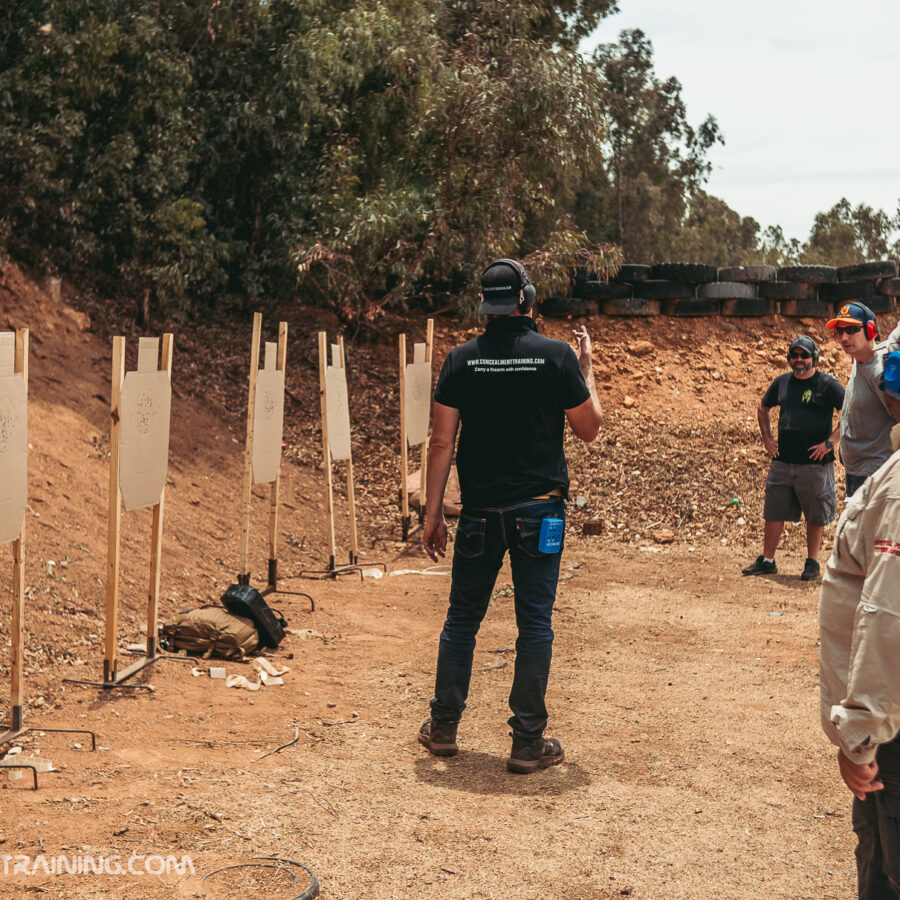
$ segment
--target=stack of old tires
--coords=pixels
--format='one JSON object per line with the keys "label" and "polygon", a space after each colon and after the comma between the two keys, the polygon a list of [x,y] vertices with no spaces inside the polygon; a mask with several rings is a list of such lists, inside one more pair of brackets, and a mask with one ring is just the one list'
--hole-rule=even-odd
{"label": "stack of old tires", "polygon": [[664,263],[653,265],[625,264],[609,282],[593,279],[582,270],[573,280],[571,296],[550,298],[541,305],[541,312],[547,315],[586,316],[597,312],[619,316],[652,316],[661,314],[675,316],[761,316],[777,313],[787,316],[829,317],[844,303],[855,300],[865,303],[877,313],[892,310],[900,290],[897,262],[888,260],[839,267],[819,266],[794,266],[778,268],[763,265],[719,268],[697,263]]}

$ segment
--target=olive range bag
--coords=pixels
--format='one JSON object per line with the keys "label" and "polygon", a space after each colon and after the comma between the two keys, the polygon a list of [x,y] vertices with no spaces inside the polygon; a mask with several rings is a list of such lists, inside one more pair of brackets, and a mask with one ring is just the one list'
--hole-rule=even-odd
{"label": "olive range bag", "polygon": [[207,658],[214,656],[225,659],[241,659],[256,650],[260,642],[259,634],[253,622],[248,618],[232,614],[220,606],[207,606],[179,613],[159,628],[160,646],[170,652],[182,650],[191,655]]}

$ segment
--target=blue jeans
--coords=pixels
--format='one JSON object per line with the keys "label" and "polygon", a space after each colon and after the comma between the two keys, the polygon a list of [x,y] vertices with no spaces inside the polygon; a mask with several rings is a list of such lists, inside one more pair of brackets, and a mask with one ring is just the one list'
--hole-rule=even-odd
{"label": "blue jeans", "polygon": [[858,840],[856,851],[858,900],[898,900],[900,896],[900,740],[895,739],[877,748],[876,759],[879,769],[879,778],[884,784],[884,790],[866,794],[865,802],[854,798],[852,808],[852,825]]}
{"label": "blue jeans", "polygon": [[528,500],[502,508],[462,508],[455,539],[449,608],[440,638],[434,699],[430,702],[432,718],[451,723],[458,722],[466,705],[477,633],[486,612],[505,553],[509,550],[514,589],[516,623],[518,631],[514,676],[509,702],[513,715],[508,721],[516,737],[539,738],[547,723],[545,696],[552,653],[553,632],[551,626],[562,549],[552,554],[541,553],[538,549],[540,527],[543,517],[565,518],[565,502],[561,499],[553,498],[548,500]]}

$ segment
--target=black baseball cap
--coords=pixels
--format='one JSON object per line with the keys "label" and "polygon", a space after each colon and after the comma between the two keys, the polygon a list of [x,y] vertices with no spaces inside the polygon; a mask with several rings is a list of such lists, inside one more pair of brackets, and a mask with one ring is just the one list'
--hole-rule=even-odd
{"label": "black baseball cap", "polygon": [[481,276],[481,303],[477,310],[479,314],[504,315],[514,312],[518,306],[520,293],[526,284],[530,283],[530,278],[524,267],[514,260],[500,259],[492,263]]}
{"label": "black baseball cap", "polygon": [[818,353],[818,348],[814,340],[810,337],[806,335],[800,335],[793,340],[789,347],[788,354],[789,358],[792,351],[796,348],[801,348],[808,352],[814,359]]}

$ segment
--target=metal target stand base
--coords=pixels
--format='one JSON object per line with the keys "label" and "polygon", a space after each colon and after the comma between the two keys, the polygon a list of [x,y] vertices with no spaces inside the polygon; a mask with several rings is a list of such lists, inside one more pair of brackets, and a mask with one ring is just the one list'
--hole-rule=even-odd
{"label": "metal target stand base", "polygon": [[168,660],[187,662],[195,665],[200,662],[196,657],[168,654],[159,654],[155,652],[156,644],[155,640],[149,640],[147,646],[149,654],[142,657],[120,672],[116,669],[110,670],[108,661],[104,660],[104,669],[103,682],[65,678],[63,682],[107,689],[120,688],[136,690],[144,690],[151,692],[155,689],[150,685],[135,685],[122,683],[143,669],[159,661]]}
{"label": "metal target stand base", "polygon": [[336,565],[333,555],[330,559],[328,568],[320,570],[304,570],[300,572],[298,577],[319,580],[330,578],[337,578],[349,574],[359,573],[360,581],[364,581],[364,569],[373,568],[380,568],[386,575],[387,571],[386,563],[379,562],[368,562],[364,565],[358,564],[358,557],[352,557],[353,561],[348,564],[341,566]]}
{"label": "metal target stand base", "polygon": [[[3,543],[11,543],[13,552],[13,603],[10,634],[12,651],[10,670],[11,694],[11,728],[0,735],[0,747],[31,731],[91,735],[91,750],[96,750],[96,735],[91,730],[26,726],[23,722],[23,694],[22,662],[24,650],[25,576],[25,530],[24,513],[27,500],[27,480],[25,475],[27,460],[27,429],[25,423],[27,414],[28,378],[29,329],[0,333],[0,379],[4,384],[3,405],[11,404],[12,418],[6,420],[11,427],[9,448],[20,447],[21,457],[14,450],[11,456],[4,458],[4,467],[12,459],[12,471],[4,469],[4,478],[13,482],[13,496],[15,496],[16,466],[20,463],[23,491],[21,497],[21,515],[16,534],[11,534],[8,520],[4,519]],[[31,770],[33,778],[33,790],[38,789],[37,766],[24,762],[7,764],[0,769]],[[21,444],[14,443],[20,436]]]}
{"label": "metal target stand base", "polygon": [[419,514],[417,522],[412,526],[412,515],[407,515],[402,518],[401,529],[401,541],[408,542],[410,537],[421,531],[425,518],[424,511]]}
{"label": "metal target stand base", "polygon": [[108,661],[104,661],[104,670],[103,681],[95,681],[67,678],[63,679],[63,682],[77,685],[98,687],[107,690],[118,688],[151,692],[155,689],[151,685],[135,684],[128,684],[122,683],[148,666],[160,661],[167,660],[186,662],[196,665],[199,661],[194,657],[166,654],[155,654],[151,646],[151,655],[147,655],[136,661],[120,672],[115,669],[110,671]]}
{"label": "metal target stand base", "polygon": [[[0,736],[0,747],[14,741],[19,737],[30,732],[77,734],[89,735],[91,739],[91,751],[96,751],[96,733],[86,729],[73,729],[23,725],[23,712],[21,707],[14,707],[12,711],[12,728]],[[31,770],[33,778],[33,791],[38,789],[37,767],[24,763],[20,764],[5,765],[0,767],[0,771],[10,769]]]}
{"label": "metal target stand base", "polygon": [[[311,606],[310,611],[315,612],[315,600],[310,594],[298,591],[289,591],[278,587],[277,564],[277,559],[269,559],[268,562],[267,584],[263,589],[259,590],[260,595],[264,597],[275,594],[304,597],[309,600]],[[245,585],[250,585],[251,581],[249,572],[237,575],[238,584]]]}

